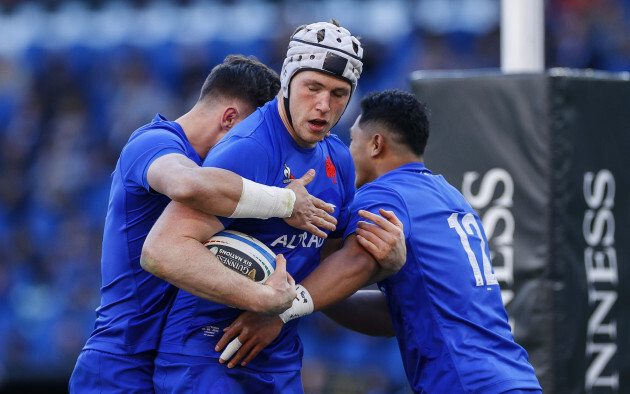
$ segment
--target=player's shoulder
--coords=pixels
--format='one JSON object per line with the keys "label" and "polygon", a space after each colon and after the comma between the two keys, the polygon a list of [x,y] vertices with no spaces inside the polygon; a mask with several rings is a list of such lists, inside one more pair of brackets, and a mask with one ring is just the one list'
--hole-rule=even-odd
{"label": "player's shoulder", "polygon": [[121,165],[129,166],[136,162],[140,157],[153,158],[157,152],[178,152],[183,154],[196,160],[194,151],[190,145],[182,129],[175,122],[161,121],[154,121],[135,130],[121,151],[119,161]]}
{"label": "player's shoulder", "polygon": [[355,199],[367,198],[371,198],[376,195],[379,196],[394,196],[398,199],[402,199],[396,183],[392,184],[389,180],[381,177],[365,184],[358,188],[355,195]]}
{"label": "player's shoulder", "polygon": [[185,139],[184,131],[178,126],[176,122],[169,121],[164,118],[160,118],[156,117],[153,121],[135,130],[131,135],[127,143],[128,144],[137,140],[142,142],[146,141],[173,140],[181,141]]}
{"label": "player's shoulder", "polygon": [[181,151],[186,151],[185,141],[182,137],[166,128],[155,127],[137,129],[130,137],[121,152],[121,158],[126,157],[134,157],[148,151],[152,151],[158,149],[164,149],[169,147]]}
{"label": "player's shoulder", "polygon": [[235,135],[243,137],[255,136],[263,131],[267,130],[268,128],[265,121],[265,117],[266,113],[258,107],[254,112],[244,119],[237,124],[227,135]]}
{"label": "player's shoulder", "polygon": [[335,149],[339,149],[346,150],[349,152],[349,149],[347,145],[335,134],[331,134],[323,140],[325,142],[330,146]]}
{"label": "player's shoulder", "polygon": [[347,145],[335,134],[331,134],[322,141],[325,145],[327,150],[330,154],[332,159],[343,160],[352,162],[352,157],[349,149]]}
{"label": "player's shoulder", "polygon": [[362,203],[366,201],[375,201],[379,202],[386,201],[389,203],[402,207],[407,205],[405,197],[410,193],[407,189],[410,179],[399,179],[394,172],[390,171],[389,173],[384,174],[370,182],[366,183],[357,189],[355,195],[355,201]]}
{"label": "player's shoulder", "polygon": [[410,219],[412,216],[409,211],[410,205],[404,194],[398,188],[396,183],[385,182],[381,179],[377,179],[363,185],[356,191],[352,208],[355,213],[360,209],[366,209],[371,211],[377,213],[379,208],[394,212],[396,216],[403,224],[405,236],[410,236],[411,226]]}
{"label": "player's shoulder", "polygon": [[231,130],[212,148],[211,153],[214,154],[227,151],[244,153],[253,150],[254,152],[258,150],[268,150],[269,145],[274,145],[269,142],[272,134],[265,124],[263,118],[252,114],[247,118],[240,122]]}

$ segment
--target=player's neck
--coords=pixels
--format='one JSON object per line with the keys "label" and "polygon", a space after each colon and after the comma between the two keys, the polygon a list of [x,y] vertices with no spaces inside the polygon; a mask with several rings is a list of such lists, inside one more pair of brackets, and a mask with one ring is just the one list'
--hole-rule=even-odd
{"label": "player's neck", "polygon": [[293,136],[295,132],[289,120],[283,103],[284,99],[282,95],[282,92],[280,92],[277,98],[279,115],[288,132]]}
{"label": "player's neck", "polygon": [[410,154],[400,156],[392,153],[380,160],[378,160],[375,166],[377,177],[396,169],[406,164],[413,163],[423,163],[424,161],[422,156],[418,156]]}
{"label": "player's neck", "polygon": [[208,109],[194,107],[190,111],[176,120],[182,128],[188,140],[193,148],[203,160],[209,151],[220,139],[220,129],[217,125],[214,114]]}

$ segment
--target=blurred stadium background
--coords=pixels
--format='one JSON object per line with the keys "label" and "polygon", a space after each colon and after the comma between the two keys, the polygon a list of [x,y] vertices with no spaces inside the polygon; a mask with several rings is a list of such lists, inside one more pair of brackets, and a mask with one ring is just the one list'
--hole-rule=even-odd
{"label": "blurred stadium background", "polygon": [[[358,90],[342,120],[333,131],[348,142],[348,129],[357,114],[359,97],[370,91],[391,88],[409,90],[410,73],[417,70],[447,70],[498,69],[500,65],[500,0],[338,0],[284,1],[242,0],[226,1],[125,1],[0,0],[0,392],[63,392],[77,356],[91,330],[99,301],[101,237],[109,189],[109,177],[120,150],[133,130],[147,122],[158,112],[172,119],[185,112],[197,98],[201,83],[211,68],[230,53],[253,55],[280,72],[288,37],[297,25],[333,17],[361,37],[365,47],[365,64]],[[407,393],[408,389],[395,341],[355,335],[314,314],[301,327],[305,348],[304,382],[307,393]],[[545,66],[630,72],[630,0],[549,0],[545,2]]]}

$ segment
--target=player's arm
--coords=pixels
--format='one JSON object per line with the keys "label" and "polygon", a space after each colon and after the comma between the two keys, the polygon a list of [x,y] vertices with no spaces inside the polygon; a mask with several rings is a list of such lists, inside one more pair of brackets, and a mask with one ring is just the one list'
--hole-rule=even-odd
{"label": "player's arm", "polygon": [[357,240],[360,245],[373,256],[379,265],[379,269],[375,276],[370,279],[370,283],[375,283],[397,273],[405,264],[407,255],[405,237],[402,223],[392,210],[390,211],[380,208],[379,215],[366,210],[359,210],[358,214],[363,218],[372,222],[358,221],[356,230]]}
{"label": "player's arm", "polygon": [[[312,311],[317,311],[327,307],[348,297],[359,289],[372,281],[371,279],[376,277],[379,270],[379,266],[375,258],[361,246],[357,239],[357,234],[353,234],[347,237],[342,248],[328,257],[306,278],[300,283],[300,287],[306,289],[312,301]],[[297,307],[295,318],[305,314]],[[290,315],[291,311],[286,311],[286,320],[294,318]]]}
{"label": "player's arm", "polygon": [[276,314],[285,310],[292,302],[295,296],[294,280],[286,273],[286,265],[282,257],[276,260],[276,270],[263,286],[223,265],[202,243],[222,229],[223,225],[216,217],[202,213],[178,202],[171,202],[162,214],[149,233],[144,244],[140,261],[143,268],[147,271],[198,297],[242,309],[263,313]]}
{"label": "player's arm", "polygon": [[296,287],[297,295],[293,301],[291,307],[279,316],[264,316],[254,313],[244,312],[224,330],[224,335],[217,343],[214,351],[221,352],[219,363],[227,363],[227,368],[233,368],[240,362],[240,366],[245,366],[279,335],[284,324],[290,320],[306,315],[328,306],[349,296],[365,284],[378,270],[378,265],[373,256],[360,246],[356,239],[357,235],[353,234],[346,239],[343,248],[328,257],[306,278]]}
{"label": "player's arm", "polygon": [[[306,288],[306,294],[312,298],[312,311],[317,311],[330,306],[346,298],[367,284],[376,282],[396,273],[404,264],[406,260],[406,247],[403,226],[392,211],[378,210],[385,218],[365,210],[359,210],[359,215],[374,222],[375,225],[359,220],[357,230],[346,238],[341,248],[329,256],[306,278],[298,286],[298,297],[300,297],[299,288]],[[296,318],[305,314],[301,306],[309,303],[307,299],[302,305],[295,301],[293,305],[297,307]],[[281,315],[285,321],[292,312],[293,307]]]}
{"label": "player's arm", "polygon": [[[347,298],[322,310],[328,317],[344,327],[363,334],[375,336],[393,337],[395,334],[384,295],[379,290],[369,289],[363,289],[356,292]],[[402,224],[392,212],[380,209],[380,213],[389,220],[395,227],[388,227],[384,220],[377,215],[368,211],[360,211],[359,214],[364,218],[374,223],[380,223],[379,227],[364,221],[358,222],[357,235],[357,241],[368,251],[373,255],[382,269],[370,280],[376,282],[399,271],[402,267],[406,259],[400,256],[406,256],[405,244],[392,242],[393,238],[404,236],[402,232]],[[389,248],[385,244],[389,242],[392,246],[388,253]]]}
{"label": "player's arm", "polygon": [[384,296],[379,290],[373,289],[364,289],[358,291],[346,299],[321,311],[338,324],[351,330],[367,335],[374,336],[393,337],[395,334],[391,319],[389,315],[386,300]]}
{"label": "player's arm", "polygon": [[272,217],[286,218],[287,223],[294,227],[302,229],[322,238],[326,238],[326,234],[322,229],[333,231],[338,221],[328,213],[334,212],[334,206],[310,195],[305,187],[314,177],[315,173],[312,169],[301,178],[293,181],[285,188],[262,185],[248,180],[231,171],[212,167],[201,167],[185,156],[177,153],[169,153],[155,159],[150,165],[147,171],[147,182],[152,189],[167,196],[172,200],[185,204],[193,208],[211,215],[239,218],[259,218],[264,219]]}
{"label": "player's arm", "polygon": [[[351,295],[366,284],[397,272],[404,264],[406,257],[405,239],[402,224],[394,214],[380,210],[387,215],[387,219],[362,210],[358,213],[363,217],[373,220],[377,227],[359,225],[355,232],[347,237],[342,248],[328,256],[300,285],[296,286],[297,296],[290,308],[278,317],[262,316],[246,312],[241,315],[226,329],[224,334],[215,347],[216,351],[224,350],[220,358],[221,363],[228,362],[228,367],[232,368],[242,359],[241,365],[245,365],[250,361],[280,333],[283,324],[288,321],[328,307]],[[360,236],[370,247],[382,248],[375,254],[386,263],[387,269],[382,269],[374,256],[360,244]],[[328,244],[337,240],[326,240],[322,253],[326,253]]]}

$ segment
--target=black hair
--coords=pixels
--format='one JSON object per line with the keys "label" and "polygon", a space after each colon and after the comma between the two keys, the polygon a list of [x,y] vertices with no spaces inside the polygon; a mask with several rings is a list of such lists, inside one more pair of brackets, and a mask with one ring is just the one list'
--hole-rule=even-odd
{"label": "black hair", "polygon": [[366,95],[361,101],[361,118],[358,124],[363,125],[371,123],[379,124],[392,133],[396,142],[409,147],[412,152],[419,156],[423,156],[429,135],[429,123],[426,105],[420,102],[413,94],[398,90],[386,90],[379,92],[372,92]]}
{"label": "black hair", "polygon": [[272,100],[278,93],[280,89],[280,80],[278,74],[273,70],[259,61],[254,56],[228,55],[222,63],[215,66],[207,77],[202,87],[199,102],[208,98],[222,97],[242,100],[249,103],[254,107],[259,107]]}

